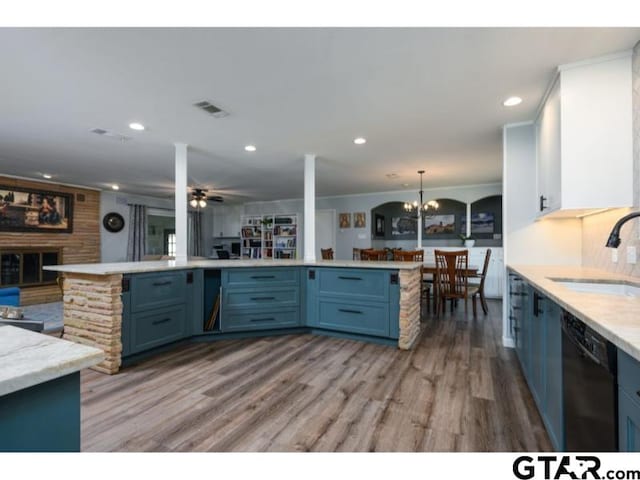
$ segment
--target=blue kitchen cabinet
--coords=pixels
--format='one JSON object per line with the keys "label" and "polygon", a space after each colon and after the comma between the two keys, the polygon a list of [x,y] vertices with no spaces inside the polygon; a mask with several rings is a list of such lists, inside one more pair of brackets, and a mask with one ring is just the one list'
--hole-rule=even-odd
{"label": "blue kitchen cabinet", "polygon": [[562,309],[550,299],[539,293],[531,286],[521,281],[516,282],[510,279],[510,309],[515,339],[516,352],[521,365],[522,371],[555,449],[559,451],[564,450],[563,382],[562,373],[562,334],[561,327]]}
{"label": "blue kitchen cabinet", "polygon": [[256,268],[226,269],[222,271],[222,305],[220,317],[220,332],[224,333],[267,330],[272,329],[293,328],[301,326],[300,313],[300,267],[260,267]]}
{"label": "blue kitchen cabinet", "polygon": [[124,275],[122,299],[123,304],[122,327],[122,356],[125,357],[180,340],[193,335],[196,325],[194,319],[202,319],[203,297],[202,290],[203,278],[201,270],[182,270],[178,271]]}
{"label": "blue kitchen cabinet", "polygon": [[399,301],[400,293],[398,272],[388,270],[328,268],[308,268],[306,275],[305,287],[306,297],[306,325],[315,328],[323,330],[391,339],[397,339],[399,335]]}
{"label": "blue kitchen cabinet", "polygon": [[542,416],[552,443],[557,451],[564,450],[563,384],[562,369],[562,329],[561,325],[562,309],[553,301],[546,299],[544,308],[545,338],[544,342],[545,352],[543,365],[545,381],[545,404]]}
{"label": "blue kitchen cabinet", "polygon": [[618,428],[619,450],[625,452],[640,452],[640,363],[618,348]]}
{"label": "blue kitchen cabinet", "polygon": [[530,327],[529,331],[531,337],[530,346],[529,380],[531,387],[531,391],[535,400],[538,405],[541,412],[544,412],[546,399],[545,376],[545,362],[546,358],[545,337],[545,308],[549,302],[544,297],[534,290],[530,288],[528,297],[532,299],[529,311],[530,320],[529,323]]}

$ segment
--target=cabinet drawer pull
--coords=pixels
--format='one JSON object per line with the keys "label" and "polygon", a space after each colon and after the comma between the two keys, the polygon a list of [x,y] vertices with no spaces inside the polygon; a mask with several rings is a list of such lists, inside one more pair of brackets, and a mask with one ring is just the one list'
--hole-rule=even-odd
{"label": "cabinet drawer pull", "polygon": [[345,280],[361,280],[363,279],[359,277],[345,276],[340,276],[337,278]]}
{"label": "cabinet drawer pull", "polygon": [[251,300],[254,301],[264,301],[273,300],[276,298],[272,296],[270,297],[251,297]]}
{"label": "cabinet drawer pull", "polygon": [[168,318],[163,318],[165,319],[157,320],[153,321],[152,324],[153,325],[157,325],[169,322],[172,319]]}
{"label": "cabinet drawer pull", "polygon": [[250,277],[250,278],[255,279],[271,279],[275,278],[275,275],[255,275]]}
{"label": "cabinet drawer pull", "polygon": [[155,286],[162,286],[169,285],[173,282],[169,280],[165,281],[158,281],[153,283],[152,285]]}
{"label": "cabinet drawer pull", "polygon": [[262,318],[254,318],[249,321],[253,322],[262,322],[273,321],[276,319],[273,317],[266,317]]}
{"label": "cabinet drawer pull", "polygon": [[339,309],[339,311],[344,313],[359,314],[363,314],[363,312],[358,310],[346,309]]}

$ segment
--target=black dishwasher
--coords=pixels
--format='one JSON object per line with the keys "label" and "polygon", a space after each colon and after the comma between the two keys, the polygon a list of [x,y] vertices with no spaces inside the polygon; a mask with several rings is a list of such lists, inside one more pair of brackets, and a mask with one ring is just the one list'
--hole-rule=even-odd
{"label": "black dishwasher", "polygon": [[617,451],[617,370],[616,347],[610,342],[569,313],[565,311],[563,314],[562,329],[563,371],[563,391],[566,450],[576,452],[598,452]]}

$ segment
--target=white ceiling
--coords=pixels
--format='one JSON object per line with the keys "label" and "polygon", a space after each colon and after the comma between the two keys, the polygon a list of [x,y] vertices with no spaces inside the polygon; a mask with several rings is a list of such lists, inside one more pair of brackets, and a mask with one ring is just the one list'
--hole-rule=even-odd
{"label": "white ceiling", "polygon": [[[51,172],[55,181],[105,188],[114,182],[125,191],[157,196],[172,195],[174,141],[189,143],[190,185],[207,187],[233,201],[302,197],[303,153],[317,153],[317,195],[331,195],[400,190],[405,182],[416,188],[419,168],[426,168],[425,187],[497,182],[501,180],[501,125],[531,119],[557,65],[631,48],[640,38],[639,28],[455,29],[451,28],[391,29],[13,29],[0,29],[0,173],[32,177]],[[231,116],[217,120],[191,105],[206,99],[228,111]],[[133,137],[123,144],[88,132],[97,126]],[[511,94],[523,97],[523,104],[509,110],[500,103]],[[136,119],[149,127],[144,133],[130,130],[127,124]],[[351,140],[358,135],[368,138],[365,146],[355,146]],[[243,148],[248,143],[257,145],[257,153],[246,153]],[[399,178],[387,179],[387,173],[397,173]]]}

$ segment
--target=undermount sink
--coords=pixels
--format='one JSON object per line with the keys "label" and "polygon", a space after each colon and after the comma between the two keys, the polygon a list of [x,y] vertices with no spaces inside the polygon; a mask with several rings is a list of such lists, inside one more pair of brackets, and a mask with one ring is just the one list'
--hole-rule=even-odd
{"label": "undermount sink", "polygon": [[640,286],[621,282],[606,282],[563,279],[551,279],[556,283],[576,292],[583,293],[590,293],[631,297],[640,297]]}

